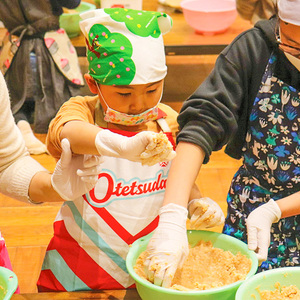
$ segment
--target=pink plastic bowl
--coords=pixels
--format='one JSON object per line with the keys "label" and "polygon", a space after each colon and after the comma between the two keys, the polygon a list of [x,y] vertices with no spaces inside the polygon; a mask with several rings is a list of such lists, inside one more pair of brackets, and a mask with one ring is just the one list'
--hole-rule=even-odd
{"label": "pink plastic bowl", "polygon": [[230,27],[235,20],[237,15],[235,0],[184,0],[181,2],[181,6],[186,21],[191,27],[195,29],[196,33],[207,35],[211,35],[224,32]]}

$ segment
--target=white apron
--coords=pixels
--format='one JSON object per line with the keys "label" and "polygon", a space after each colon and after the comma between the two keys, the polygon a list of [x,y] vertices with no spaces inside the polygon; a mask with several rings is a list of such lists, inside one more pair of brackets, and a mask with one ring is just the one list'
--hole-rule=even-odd
{"label": "white apron", "polygon": [[[130,245],[137,239],[153,231],[158,223],[158,212],[162,204],[170,162],[165,162],[149,167],[125,159],[105,157],[97,184],[90,192],[75,200],[64,203],[56,218],[54,225],[54,235],[48,247],[38,283],[39,291],[65,291],[111,289],[120,289],[134,287],[134,282],[127,272],[125,261]],[[168,126],[164,119],[160,119],[161,126],[164,130]],[[137,133],[116,131],[127,136],[131,136]],[[174,145],[171,132],[165,132],[172,143]]]}

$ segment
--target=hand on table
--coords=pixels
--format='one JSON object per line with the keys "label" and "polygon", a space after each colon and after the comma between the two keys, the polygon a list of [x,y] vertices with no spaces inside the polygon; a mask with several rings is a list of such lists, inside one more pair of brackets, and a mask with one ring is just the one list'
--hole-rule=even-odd
{"label": "hand on table", "polygon": [[186,227],[187,209],[182,206],[170,203],[161,208],[159,214],[159,223],[151,238],[147,247],[148,256],[145,258],[144,267],[148,280],[159,286],[170,287],[176,271],[178,267],[182,267],[184,261],[189,252]]}
{"label": "hand on table", "polygon": [[273,199],[266,203],[253,210],[249,215],[246,221],[248,240],[248,248],[256,252],[258,259],[260,264],[267,259],[268,255],[268,249],[270,242],[270,231],[272,224],[278,222],[281,217],[281,211],[279,207]]}
{"label": "hand on table", "polygon": [[197,230],[214,227],[220,225],[224,222],[225,218],[222,210],[218,204],[214,201],[207,197],[203,197],[205,198],[195,199],[191,200],[188,204],[188,210],[189,212],[191,229],[195,229]]}
{"label": "hand on table", "polygon": [[63,199],[68,200],[73,200],[77,198],[90,191],[94,186],[98,180],[98,176],[101,171],[101,165],[102,159],[100,156],[90,155],[79,155],[73,156],[68,139],[64,138],[61,143],[62,147],[62,152],[60,160],[57,162],[53,175],[52,173],[51,182],[54,189]]}
{"label": "hand on table", "polygon": [[122,135],[114,133],[106,129],[99,131],[96,137],[95,142],[96,147],[100,155],[104,155],[109,156],[122,158],[148,165],[153,165],[159,162],[165,161],[169,161],[175,157],[175,152],[172,147],[171,143],[164,138],[162,143],[161,134],[148,131],[144,131],[137,134],[131,137],[122,136]]}

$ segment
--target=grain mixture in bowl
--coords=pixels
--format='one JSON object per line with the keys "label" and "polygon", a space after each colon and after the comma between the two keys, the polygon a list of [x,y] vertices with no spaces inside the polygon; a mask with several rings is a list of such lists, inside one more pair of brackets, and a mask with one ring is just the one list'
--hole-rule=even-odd
{"label": "grain mixture in bowl", "polygon": [[300,300],[300,291],[295,285],[285,286],[281,286],[279,282],[278,282],[276,283],[275,284],[275,290],[272,291],[268,290],[259,291],[260,297],[261,300],[292,300],[290,299],[296,300]]}
{"label": "grain mixture in bowl", "polygon": [[[200,241],[195,247],[191,248],[188,256],[184,263],[182,269],[178,269],[172,282],[171,289],[184,290],[204,290],[219,287],[233,283],[239,280],[244,280],[251,268],[251,260],[246,256],[239,253],[235,255],[229,251],[225,251],[222,249],[213,247],[211,242]],[[146,250],[138,257],[134,270],[142,278],[147,279],[143,268],[143,262],[146,256]]]}

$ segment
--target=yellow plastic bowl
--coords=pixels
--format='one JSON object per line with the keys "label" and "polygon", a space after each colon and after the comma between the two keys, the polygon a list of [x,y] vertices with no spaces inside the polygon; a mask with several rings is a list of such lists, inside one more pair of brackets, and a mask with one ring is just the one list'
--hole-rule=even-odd
{"label": "yellow plastic bowl", "polygon": [[63,13],[60,17],[59,19],[60,27],[64,29],[70,38],[77,37],[80,33],[80,29],[79,24],[80,20],[81,20],[79,15],[83,12],[96,9],[96,6],[93,4],[85,2],[81,2],[81,3],[78,7],[74,9],[75,13]]}
{"label": "yellow plastic bowl", "polygon": [[[241,280],[226,286],[202,291],[178,291],[157,286],[140,277],[135,273],[134,268],[137,259],[141,252],[145,251],[150,238],[152,234],[151,234],[141,238],[133,243],[126,258],[126,265],[129,273],[135,281],[137,290],[140,296],[144,300],[190,300],[194,299],[201,300],[230,300],[234,299],[236,291],[243,281]],[[251,269],[246,278],[249,278],[257,272],[258,262],[255,252],[249,250],[246,244],[235,238],[224,234],[208,231],[189,230],[187,232],[189,243],[194,247],[200,240],[207,241],[211,241],[214,247],[220,248],[226,251],[228,250],[235,254],[239,252],[251,259],[252,263]]]}
{"label": "yellow plastic bowl", "polygon": [[18,286],[18,280],[16,274],[10,270],[6,268],[2,267],[0,267],[0,299],[3,300],[9,300],[16,290]]}
{"label": "yellow plastic bowl", "polygon": [[261,299],[259,293],[258,289],[262,291],[263,290],[275,290],[275,283],[279,282],[281,286],[286,286],[295,285],[300,290],[300,267],[284,267],[265,271],[257,274],[252,277],[244,282],[238,289],[235,300],[252,300],[256,299],[257,300]]}

